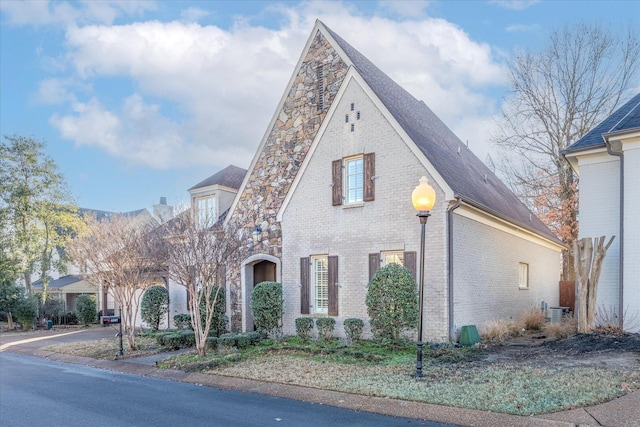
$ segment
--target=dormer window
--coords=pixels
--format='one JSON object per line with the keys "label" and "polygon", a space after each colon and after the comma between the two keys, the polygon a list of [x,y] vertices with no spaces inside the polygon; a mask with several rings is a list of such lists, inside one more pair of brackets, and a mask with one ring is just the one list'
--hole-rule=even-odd
{"label": "dormer window", "polygon": [[216,223],[217,219],[217,205],[215,196],[207,196],[195,199],[195,208],[199,226],[202,227],[211,227]]}

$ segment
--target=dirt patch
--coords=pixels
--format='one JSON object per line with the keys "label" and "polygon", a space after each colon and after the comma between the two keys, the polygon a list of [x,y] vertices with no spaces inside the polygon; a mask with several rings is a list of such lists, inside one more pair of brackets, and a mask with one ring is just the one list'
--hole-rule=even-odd
{"label": "dirt patch", "polygon": [[629,370],[640,369],[640,334],[631,334],[627,333],[618,335],[595,333],[580,334],[561,340],[551,340],[541,335],[535,335],[514,340],[502,344],[486,346],[487,357],[479,362],[490,363],[507,361],[532,365],[543,365],[608,367],[617,370]]}

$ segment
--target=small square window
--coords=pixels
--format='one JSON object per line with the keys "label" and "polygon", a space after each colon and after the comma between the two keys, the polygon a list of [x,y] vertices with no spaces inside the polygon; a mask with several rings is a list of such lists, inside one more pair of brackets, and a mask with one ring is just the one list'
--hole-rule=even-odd
{"label": "small square window", "polygon": [[529,287],[529,265],[526,263],[519,263],[519,288],[522,289],[528,289]]}

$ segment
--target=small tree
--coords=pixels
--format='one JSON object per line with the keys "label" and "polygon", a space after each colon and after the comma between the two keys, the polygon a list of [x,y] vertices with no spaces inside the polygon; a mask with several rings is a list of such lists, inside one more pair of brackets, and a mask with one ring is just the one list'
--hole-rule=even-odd
{"label": "small tree", "polygon": [[380,269],[371,280],[365,301],[370,319],[371,328],[374,335],[377,339],[389,339],[397,342],[402,331],[414,328],[418,320],[418,296],[416,283],[410,272],[406,268],[394,263]]}
{"label": "small tree", "polygon": [[18,302],[16,308],[16,316],[21,324],[22,325],[22,329],[26,331],[32,329],[34,322],[38,315],[39,303],[37,296],[33,295],[24,295]]}
{"label": "small tree", "polygon": [[13,315],[16,311],[17,306],[23,297],[24,288],[16,286],[15,284],[7,282],[0,282],[0,312],[5,312],[8,320],[8,329],[13,329]]}
{"label": "small tree", "polygon": [[169,303],[169,294],[167,289],[163,286],[153,286],[147,289],[143,295],[141,303],[141,314],[142,320],[146,322],[150,326],[153,331],[157,331],[161,321],[168,311]]}
{"label": "small tree", "polygon": [[282,284],[275,282],[270,282],[266,281],[258,284],[253,290],[251,298],[251,306],[256,330],[260,332],[264,332],[273,337],[278,335],[282,328],[283,306]]}
{"label": "small tree", "polygon": [[76,300],[76,310],[78,319],[81,324],[88,325],[95,322],[97,318],[97,307],[96,300],[94,295],[89,295],[86,294],[78,296]]}

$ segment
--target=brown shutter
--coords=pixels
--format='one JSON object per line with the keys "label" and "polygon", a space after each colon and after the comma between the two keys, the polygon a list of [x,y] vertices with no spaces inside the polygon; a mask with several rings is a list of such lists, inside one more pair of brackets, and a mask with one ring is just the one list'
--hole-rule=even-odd
{"label": "brown shutter", "polygon": [[300,260],[300,280],[301,288],[300,311],[301,314],[309,314],[310,298],[309,292],[310,288],[310,282],[309,278],[310,268],[310,259],[307,257],[301,257]]}
{"label": "brown shutter", "polygon": [[373,253],[369,254],[369,281],[370,283],[372,279],[376,272],[379,270],[380,266],[380,254],[378,253]]}
{"label": "brown shutter", "polygon": [[375,153],[368,153],[363,155],[363,172],[364,188],[363,201],[367,202],[369,201],[373,201],[375,197],[375,181],[373,178],[375,175]]}
{"label": "brown shutter", "polygon": [[410,252],[404,252],[404,266],[412,275],[415,280],[417,276],[416,270],[417,260],[417,258],[416,253],[417,252],[414,251]]}
{"label": "brown shutter", "polygon": [[342,178],[343,174],[342,169],[342,160],[340,159],[332,162],[332,205],[337,206],[342,205]]}
{"label": "brown shutter", "polygon": [[338,256],[329,256],[328,259],[328,315],[333,316],[338,316]]}

